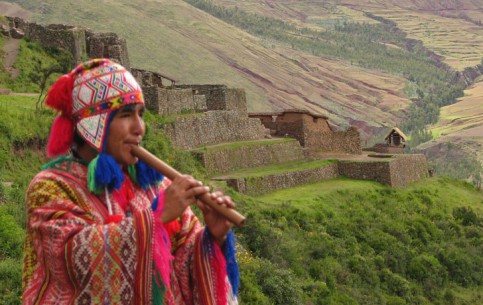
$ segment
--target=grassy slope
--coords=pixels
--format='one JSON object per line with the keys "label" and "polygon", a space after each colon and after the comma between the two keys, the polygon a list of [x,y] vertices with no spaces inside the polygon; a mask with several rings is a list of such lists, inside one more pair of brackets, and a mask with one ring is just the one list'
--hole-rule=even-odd
{"label": "grassy slope", "polygon": [[[442,296],[453,298],[452,304],[477,304],[483,297],[477,286],[463,288],[450,284],[443,288],[428,278],[415,280],[415,265],[417,260],[438,257],[442,260],[445,255],[455,258],[466,251],[470,255],[478,255],[478,241],[461,236],[457,246],[451,241],[458,229],[453,228],[456,212],[467,207],[481,216],[483,197],[467,184],[444,179],[430,179],[419,181],[404,189],[390,189],[373,182],[336,179],[280,191],[257,198],[260,202],[253,202],[247,212],[252,217],[248,227],[240,231],[240,236],[247,244],[250,251],[281,266],[289,266],[308,296],[318,280],[344,294],[348,298],[341,298],[338,293],[315,293],[315,304],[439,304],[449,304],[449,299],[437,301]],[[462,274],[450,273],[447,279],[452,282],[461,276],[469,278],[477,275],[481,269],[481,259],[477,259],[472,267]],[[250,271],[250,264],[246,265],[244,256],[241,264]],[[461,267],[465,264],[458,258],[456,264]],[[441,271],[426,269],[434,275]],[[466,247],[468,241],[471,245],[465,250],[459,247]],[[315,283],[307,280],[307,273]],[[424,293],[416,292],[422,288]],[[419,281],[420,286],[414,285]]]}
{"label": "grassy slope", "polygon": [[460,102],[442,108],[439,122],[430,128],[435,139],[419,146],[418,149],[427,150],[435,149],[441,143],[450,142],[459,145],[467,154],[474,155],[483,165],[483,80],[481,80],[472,87],[465,91],[465,96],[458,101]]}
{"label": "grassy slope", "polygon": [[[455,304],[473,304],[482,297],[475,284],[481,267],[477,261],[481,237],[481,225],[462,225],[454,212],[460,208],[481,218],[483,214],[483,195],[467,184],[446,179],[426,179],[403,189],[391,189],[373,182],[336,179],[277,192],[258,198],[233,194],[241,212],[249,217],[248,226],[235,230],[243,246],[238,255],[241,264],[242,282],[241,296],[244,304],[302,304],[310,301],[316,304],[360,304],[364,302],[375,304],[433,304],[431,300],[450,296]],[[43,150],[49,127],[54,115],[51,111],[34,111],[35,96],[0,96],[0,203],[0,244],[0,303],[20,304],[20,261],[25,222],[23,203],[25,188],[44,160]],[[443,286],[431,281],[436,277],[426,278],[429,274],[411,275],[412,265],[427,258],[433,261],[438,255],[440,262],[426,270],[448,272],[441,268],[443,259],[452,259],[459,269],[451,270],[460,278],[463,271],[467,273],[465,279],[473,281],[466,287],[457,284],[450,278],[451,284]],[[178,152],[174,152],[157,131],[152,128],[146,140],[147,146],[183,172],[190,172],[194,168],[191,159]],[[158,118],[148,113],[145,118],[149,123]],[[444,252],[453,255],[445,257]],[[418,281],[413,276],[421,276]]]}
{"label": "grassy slope", "polygon": [[[49,14],[41,14],[33,8],[32,19],[44,23],[66,23],[86,26],[96,31],[112,31],[127,39],[131,61],[134,66],[162,72],[172,76],[184,83],[224,83],[230,86],[245,88],[248,94],[248,106],[250,111],[264,111],[273,109],[302,108],[329,116],[335,125],[347,125],[349,120],[354,120],[365,126],[379,127],[397,125],[410,101],[403,94],[405,79],[352,66],[347,62],[316,57],[256,38],[226,24],[178,0],[150,1],[109,1],[100,6],[89,6],[90,1],[68,1],[46,1]],[[129,27],[124,23],[129,19]]]}

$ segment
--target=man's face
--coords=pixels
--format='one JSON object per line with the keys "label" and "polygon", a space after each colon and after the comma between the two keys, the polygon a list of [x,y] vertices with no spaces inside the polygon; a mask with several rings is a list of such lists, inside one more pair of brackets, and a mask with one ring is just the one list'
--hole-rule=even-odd
{"label": "man's face", "polygon": [[144,109],[144,105],[140,104],[133,104],[122,107],[118,110],[111,121],[106,145],[106,153],[112,156],[116,160],[118,164],[124,167],[135,164],[139,159],[131,154],[131,148],[140,144],[145,132],[145,124],[143,119]]}

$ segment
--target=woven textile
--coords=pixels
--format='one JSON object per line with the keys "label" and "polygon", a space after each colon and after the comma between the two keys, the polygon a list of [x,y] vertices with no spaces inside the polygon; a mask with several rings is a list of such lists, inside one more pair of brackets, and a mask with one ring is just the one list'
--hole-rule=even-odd
{"label": "woven textile", "polygon": [[[119,196],[108,194],[114,213],[126,216],[120,223],[104,224],[108,215],[104,195],[96,196],[88,192],[86,184],[87,167],[72,159],[67,159],[40,173],[34,178],[27,192],[27,232],[26,236],[23,269],[23,304],[151,304],[153,283],[153,243],[154,222],[153,213],[150,208],[153,197],[159,190],[146,191],[131,182],[134,196],[126,206],[116,201]],[[163,304],[176,305],[200,305],[200,291],[206,291],[206,287],[199,286],[202,282],[193,274],[194,269],[210,270],[214,268],[205,257],[207,253],[196,253],[197,243],[205,243],[202,233],[204,229],[191,210],[187,209],[180,219],[179,231],[171,237],[175,246],[172,250],[174,257],[170,283]],[[209,304],[223,305],[228,304],[236,304],[236,299],[227,296],[228,302],[223,304],[212,298]],[[162,189],[169,183],[165,181],[158,188]],[[218,278],[206,279],[212,282],[219,282]],[[226,290],[231,291],[228,280]]]}
{"label": "woven textile", "polygon": [[130,103],[144,103],[141,88],[132,75],[122,66],[112,62],[103,60],[94,60],[90,63],[91,67],[87,64],[76,69],[78,72],[74,74],[74,85],[72,93],[73,105],[72,115],[79,133],[84,139],[100,152],[101,151],[107,125],[108,113],[113,110]]}

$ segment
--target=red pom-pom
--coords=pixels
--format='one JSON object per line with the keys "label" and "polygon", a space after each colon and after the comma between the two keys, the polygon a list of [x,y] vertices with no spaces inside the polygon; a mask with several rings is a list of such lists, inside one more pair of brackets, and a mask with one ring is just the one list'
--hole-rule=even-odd
{"label": "red pom-pom", "polygon": [[52,86],[49,90],[45,103],[50,107],[62,112],[64,116],[70,117],[72,113],[73,106],[72,97],[72,93],[74,80],[73,79],[72,74],[67,74],[60,77]]}
{"label": "red pom-pom", "polygon": [[70,148],[73,144],[74,140],[74,123],[63,115],[56,117],[53,123],[50,135],[47,146],[47,157],[53,157],[61,155],[66,154]]}
{"label": "red pom-pom", "polygon": [[116,224],[120,222],[124,219],[124,215],[116,214],[114,215],[109,215],[106,220],[105,223],[105,224],[114,223]]}

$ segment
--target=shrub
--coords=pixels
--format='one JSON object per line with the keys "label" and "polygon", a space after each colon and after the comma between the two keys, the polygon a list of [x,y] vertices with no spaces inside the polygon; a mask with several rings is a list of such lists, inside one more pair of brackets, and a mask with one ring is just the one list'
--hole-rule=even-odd
{"label": "shrub", "polygon": [[463,225],[465,226],[474,225],[478,225],[479,221],[478,217],[475,212],[470,208],[472,207],[458,207],[453,209],[453,213],[452,213],[455,220],[459,222]]}
{"label": "shrub", "polygon": [[447,272],[445,268],[434,256],[427,254],[422,254],[415,257],[411,260],[408,270],[410,276],[414,279],[420,282],[430,281],[438,285],[442,285],[447,277]]}
{"label": "shrub", "polygon": [[0,207],[0,259],[8,257],[17,258],[22,256],[23,247],[24,231],[15,221],[14,217],[8,214],[6,214],[5,209]]}
{"label": "shrub", "polygon": [[0,304],[10,305],[19,304],[21,303],[20,294],[21,296],[21,261],[18,259],[8,258],[0,261]]}

